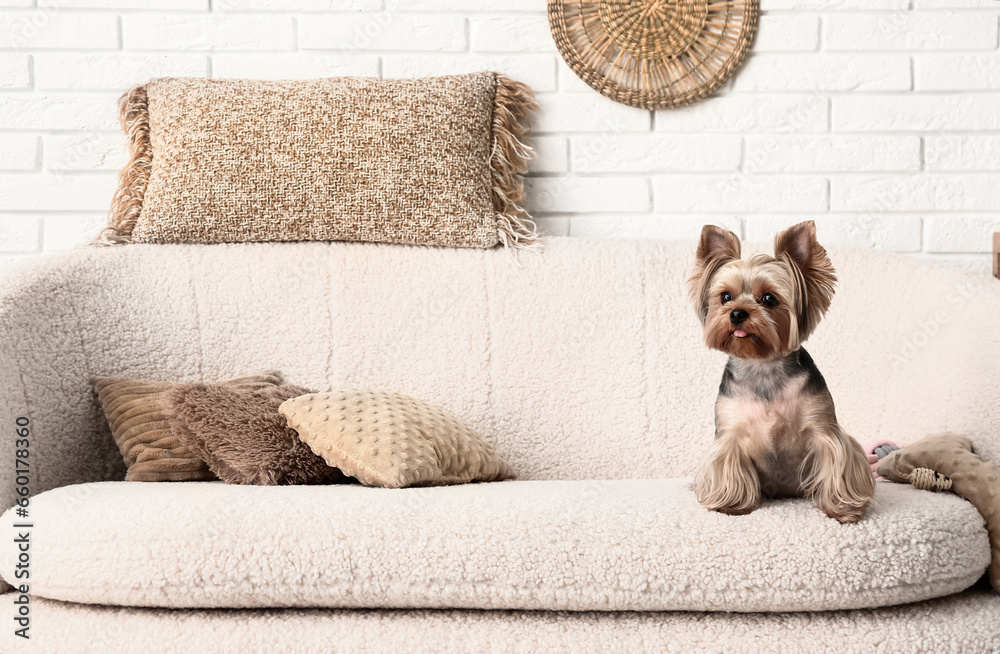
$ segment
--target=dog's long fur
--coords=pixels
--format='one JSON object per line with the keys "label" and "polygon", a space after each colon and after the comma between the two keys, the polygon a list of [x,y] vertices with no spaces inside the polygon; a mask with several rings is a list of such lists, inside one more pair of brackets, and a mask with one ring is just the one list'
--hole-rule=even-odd
{"label": "dog's long fur", "polygon": [[859,520],[874,496],[874,482],[861,446],[839,426],[831,394],[820,371],[802,345],[828,309],[834,293],[836,274],[824,248],[817,242],[814,222],[806,221],[776,235],[774,258],[760,254],[744,260],[736,234],[710,225],[703,228],[688,289],[703,327],[706,345],[731,355],[723,374],[715,409],[716,440],[694,483],[697,499],[707,508],[729,514],[748,514],[760,506],[762,497],[807,496],[829,516],[845,523]]}

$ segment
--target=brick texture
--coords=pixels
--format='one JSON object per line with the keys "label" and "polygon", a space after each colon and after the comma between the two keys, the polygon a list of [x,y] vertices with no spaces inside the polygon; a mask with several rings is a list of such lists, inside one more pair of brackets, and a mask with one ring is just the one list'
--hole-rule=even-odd
{"label": "brick texture", "polygon": [[232,51],[281,51],[293,49],[295,38],[293,18],[286,16],[268,16],[200,13],[179,15],[171,14],[127,14],[122,18],[125,49],[133,50]]}
{"label": "brick texture", "polygon": [[9,90],[25,90],[30,88],[31,84],[31,59],[27,55],[19,54],[0,54],[0,89]]}
{"label": "brick texture", "polygon": [[532,85],[542,108],[533,121],[536,156],[528,182],[528,205],[546,234],[594,238],[695,238],[704,223],[722,224],[750,240],[769,242],[774,232],[800,219],[816,219],[822,240],[831,245],[909,252],[986,265],[990,234],[1000,228],[1000,8],[994,0],[763,0],[759,32],[745,68],[713,97],[681,110],[650,112],[612,103],[588,87],[561,61],[546,24],[546,0],[95,0],[0,0],[0,261],[68,249],[90,238],[106,212],[125,153],[117,123],[116,100],[127,87],[159,75],[299,79],[338,75],[411,77],[494,69]]}
{"label": "brick texture", "polygon": [[113,14],[97,14],[59,11],[55,9],[42,8],[34,11],[3,11],[0,15],[0,48],[22,51],[37,49],[59,49],[67,50],[119,48],[118,17]]}
{"label": "brick texture", "polygon": [[38,168],[39,158],[39,137],[32,134],[0,134],[0,170],[31,170]]}

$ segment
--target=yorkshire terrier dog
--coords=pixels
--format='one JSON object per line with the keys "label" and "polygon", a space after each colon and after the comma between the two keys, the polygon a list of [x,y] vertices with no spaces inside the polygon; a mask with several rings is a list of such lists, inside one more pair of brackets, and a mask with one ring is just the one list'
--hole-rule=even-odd
{"label": "yorkshire terrier dog", "polygon": [[763,497],[805,496],[830,517],[844,523],[857,522],[874,497],[874,481],[861,445],[838,425],[833,399],[819,370],[801,344],[811,334],[831,303],[837,276],[826,251],[816,240],[815,223],[807,220],[776,235],[773,257],[760,254],[741,260],[741,245],[735,233],[706,224],[701,235],[688,289],[703,327],[706,346],[729,354],[715,406],[716,437],[710,452],[693,485],[698,501],[708,509],[734,515],[747,514],[759,508]]}

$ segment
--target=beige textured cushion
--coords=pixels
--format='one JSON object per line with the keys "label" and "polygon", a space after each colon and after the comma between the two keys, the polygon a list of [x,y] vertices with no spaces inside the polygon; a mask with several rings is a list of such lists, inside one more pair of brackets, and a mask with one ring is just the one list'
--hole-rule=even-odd
{"label": "beige textured cushion", "polygon": [[[180,442],[171,430],[165,404],[166,394],[178,384],[168,382],[150,381],[113,377],[97,377],[92,380],[115,441],[128,467],[126,481],[184,481],[207,480],[216,478],[205,463]],[[224,385],[249,390],[280,384],[282,378],[278,372],[269,371],[260,374],[241,377],[219,382]]]}
{"label": "beige textured cushion", "polygon": [[103,242],[198,243],[257,241],[347,240],[491,248],[499,242],[522,248],[534,243],[535,229],[520,204],[530,149],[523,145],[526,115],[534,106],[529,87],[490,72],[472,74],[419,79],[390,79],[347,77],[297,81],[219,80],[192,78],[161,78],[134,89],[122,99],[122,121],[131,147],[131,160],[124,170]]}
{"label": "beige textured cushion", "polygon": [[368,485],[395,488],[419,485],[445,485],[477,481],[496,481],[513,478],[514,472],[496,453],[491,446],[453,416],[440,409],[398,393],[351,390],[304,395],[284,401],[279,409],[302,440],[331,465]]}

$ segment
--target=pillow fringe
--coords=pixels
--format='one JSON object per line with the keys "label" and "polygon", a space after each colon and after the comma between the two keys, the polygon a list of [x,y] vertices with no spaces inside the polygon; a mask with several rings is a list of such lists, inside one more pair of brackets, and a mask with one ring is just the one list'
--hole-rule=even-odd
{"label": "pillow fringe", "polygon": [[493,206],[497,214],[498,238],[508,252],[523,250],[535,250],[541,247],[541,241],[535,224],[521,204],[524,198],[524,185],[523,176],[527,171],[534,150],[524,142],[529,114],[538,108],[530,87],[500,74],[496,74],[496,89],[492,128],[493,136],[493,146],[490,161]]}
{"label": "pillow fringe", "polygon": [[118,187],[112,201],[107,224],[94,244],[107,246],[131,242],[131,235],[141,212],[144,197],[149,180],[152,161],[147,93],[144,84],[128,90],[119,100],[120,123],[126,136],[130,157],[120,174]]}

